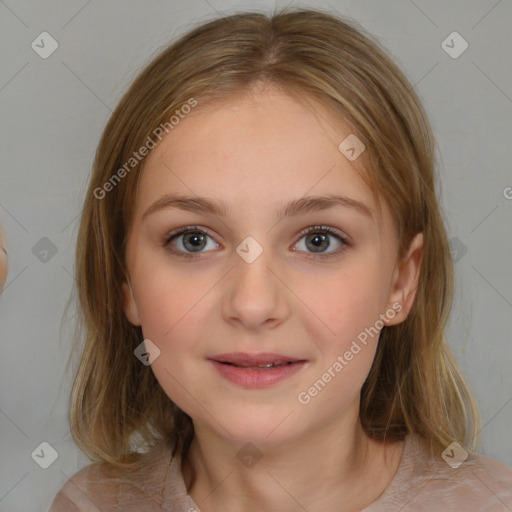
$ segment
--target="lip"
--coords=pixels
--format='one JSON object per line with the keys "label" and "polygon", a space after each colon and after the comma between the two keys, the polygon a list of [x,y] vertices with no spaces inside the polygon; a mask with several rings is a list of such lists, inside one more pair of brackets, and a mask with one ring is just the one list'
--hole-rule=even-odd
{"label": "lip", "polygon": [[275,353],[260,353],[252,354],[240,352],[235,352],[233,353],[228,353],[215,355],[209,358],[211,360],[239,365],[242,366],[252,366],[260,364],[267,364],[271,363],[278,364],[289,362],[305,361],[297,358]]}
{"label": "lip", "polygon": [[[291,376],[301,370],[307,364],[306,360],[273,353],[260,353],[256,354],[238,353],[231,353],[212,356],[208,360],[219,372],[223,377],[231,382],[247,388],[258,388],[271,386]],[[253,366],[268,364],[282,365],[271,368],[256,368]],[[236,364],[241,366],[233,366]]]}

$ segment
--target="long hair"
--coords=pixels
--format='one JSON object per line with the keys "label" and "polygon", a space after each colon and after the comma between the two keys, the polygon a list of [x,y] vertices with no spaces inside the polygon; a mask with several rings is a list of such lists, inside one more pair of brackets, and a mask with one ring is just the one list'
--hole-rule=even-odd
{"label": "long hair", "polygon": [[150,447],[163,441],[173,446],[173,453],[185,455],[193,435],[192,419],[167,397],[150,368],[134,357],[134,349],[143,339],[141,328],[130,324],[124,314],[122,284],[127,281],[125,247],[139,176],[143,169],[142,148],[158,142],[164,130],[172,135],[171,113],[232,97],[262,82],[314,100],[327,107],[331,118],[345,121],[365,146],[365,178],[378,199],[389,205],[399,237],[398,255],[401,259],[414,236],[421,231],[425,239],[417,292],[413,306],[405,322],[382,330],[373,364],[360,393],[360,423],[371,438],[401,439],[408,433],[419,433],[434,450],[441,451],[454,440],[474,451],[479,421],[475,403],[443,337],[453,295],[453,268],[447,236],[436,194],[435,143],[426,114],[411,84],[376,40],[353,22],[318,10],[284,10],[269,16],[259,13],[245,13],[219,18],[198,26],[159,53],[130,86],[109,119],[99,144],[80,222],[76,256],[76,276],[83,349],[73,387],[70,410],[71,430],[76,443],[92,460],[103,461],[117,467],[130,467],[136,458],[136,439]]}

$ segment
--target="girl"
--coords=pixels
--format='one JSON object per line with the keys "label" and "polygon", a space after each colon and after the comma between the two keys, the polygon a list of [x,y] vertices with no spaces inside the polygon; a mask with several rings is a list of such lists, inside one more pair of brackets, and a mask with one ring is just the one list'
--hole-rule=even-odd
{"label": "girl", "polygon": [[51,511],[272,511],[506,510],[512,508],[512,472],[502,464],[473,453],[479,426],[474,402],[443,337],[452,297],[452,261],[435,191],[434,140],[423,109],[411,85],[377,43],[352,24],[319,11],[301,10],[267,16],[252,13],[229,16],[200,26],[161,53],[134,82],[111,117],[100,142],[80,226],[75,269],[86,340],[71,399],[71,427],[76,443],[94,462],[67,480],[52,504]]}

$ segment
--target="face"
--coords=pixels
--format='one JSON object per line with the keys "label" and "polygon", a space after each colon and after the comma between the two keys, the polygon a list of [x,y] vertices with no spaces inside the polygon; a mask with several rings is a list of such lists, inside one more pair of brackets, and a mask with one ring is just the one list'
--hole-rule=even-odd
{"label": "face", "polygon": [[0,221],[0,292],[1,292],[5,283],[7,275],[7,260],[6,243],[4,229],[2,224]]}
{"label": "face", "polygon": [[[267,90],[212,106],[199,106],[167,135],[146,159],[134,206],[134,219],[129,232],[126,260],[131,283],[125,286],[125,314],[161,352],[151,366],[165,393],[194,420],[195,425],[236,444],[251,441],[260,446],[282,443],[357,417],[360,391],[374,358],[380,328],[403,321],[412,302],[419,237],[402,268],[396,263],[397,239],[390,213],[384,205],[378,217],[375,203],[356,166],[364,156],[351,163],[337,147],[351,132],[350,127],[328,119],[319,105],[309,102],[308,106],[283,93]],[[193,196],[197,201],[177,200],[170,195]],[[272,368],[255,367],[270,362],[287,364]],[[342,197],[323,202],[312,198]]]}

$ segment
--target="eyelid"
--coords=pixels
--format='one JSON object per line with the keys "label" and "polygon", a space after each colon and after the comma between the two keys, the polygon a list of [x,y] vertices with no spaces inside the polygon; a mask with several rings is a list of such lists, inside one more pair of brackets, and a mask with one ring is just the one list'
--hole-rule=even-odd
{"label": "eyelid", "polygon": [[189,232],[199,232],[203,234],[207,235],[213,238],[209,230],[200,226],[196,225],[190,225],[186,226],[182,226],[171,231],[166,234],[163,241],[164,245],[167,245],[175,236]]}
{"label": "eyelid", "polygon": [[321,253],[310,253],[293,249],[294,252],[299,252],[304,255],[305,258],[314,261],[319,261],[333,259],[341,257],[348,248],[352,246],[352,241],[350,237],[340,230],[331,226],[321,225],[314,225],[304,228],[298,235],[298,240],[292,245],[294,246],[305,236],[311,233],[324,232],[336,238],[340,241],[341,245],[339,248],[330,252]]}
{"label": "eyelid", "polygon": [[330,226],[324,225],[313,225],[305,228],[299,232],[297,236],[301,238],[305,235],[311,232],[320,231],[324,231],[336,236],[340,238],[340,239],[348,244],[351,243],[351,238],[347,234],[340,230],[336,228]]}
{"label": "eyelid", "polygon": [[[325,232],[339,239],[342,245],[341,247],[333,251],[325,253],[309,253],[292,249],[296,252],[304,253],[308,259],[325,259],[338,256],[348,247],[352,245],[351,238],[339,229],[325,225],[311,225],[301,230],[297,235],[297,239],[292,245],[293,248],[304,236],[310,233],[321,232]],[[191,253],[184,252],[174,248],[170,248],[172,239],[191,232],[198,232],[208,236],[213,239],[214,238],[208,229],[197,225],[190,225],[177,228],[166,234],[163,240],[162,245],[169,248],[172,253],[187,258],[194,258],[199,257],[203,252]],[[217,245],[219,244],[214,240]]]}
{"label": "eyelid", "polygon": [[[312,225],[301,230],[297,235],[299,239],[303,236],[315,230],[325,231],[338,236],[347,243],[351,243],[351,239],[347,234],[336,228],[325,225]],[[206,228],[196,225],[189,225],[185,226],[182,226],[167,233],[164,238],[164,243],[169,243],[174,236],[191,231],[195,231],[200,232],[213,238],[211,232]]]}

